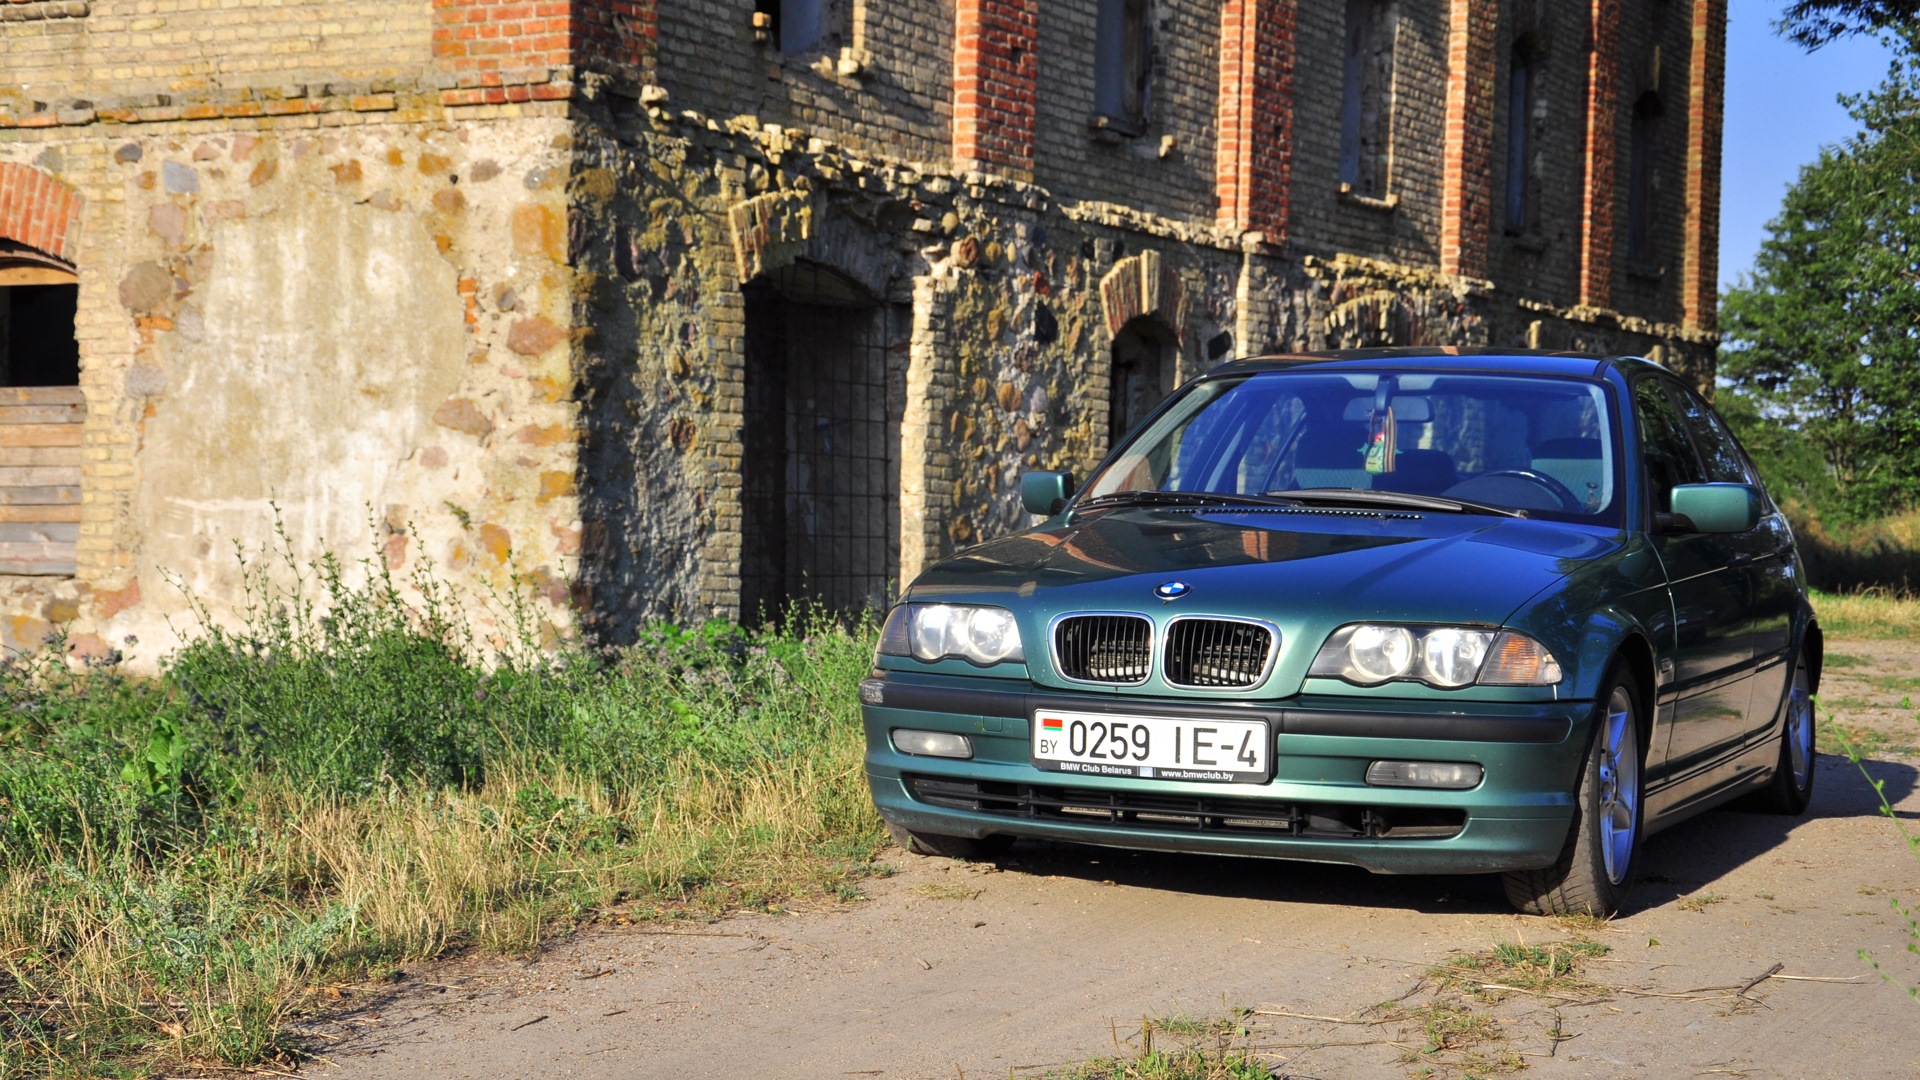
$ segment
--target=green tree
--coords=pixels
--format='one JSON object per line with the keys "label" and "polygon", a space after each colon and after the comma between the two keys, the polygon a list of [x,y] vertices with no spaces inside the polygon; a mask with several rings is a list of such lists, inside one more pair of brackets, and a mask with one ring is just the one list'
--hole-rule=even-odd
{"label": "green tree", "polygon": [[1802,169],[1757,256],[1753,271],[1723,297],[1721,374],[1752,399],[1759,414],[1807,438],[1827,462],[1844,508],[1864,517],[1920,505],[1920,28],[1894,34],[1899,54],[1886,80],[1876,90],[1846,102],[1861,131]]}
{"label": "green tree", "polygon": [[1810,50],[1843,36],[1878,33],[1912,26],[1920,21],[1920,0],[1794,0],[1774,25],[1783,35]]}

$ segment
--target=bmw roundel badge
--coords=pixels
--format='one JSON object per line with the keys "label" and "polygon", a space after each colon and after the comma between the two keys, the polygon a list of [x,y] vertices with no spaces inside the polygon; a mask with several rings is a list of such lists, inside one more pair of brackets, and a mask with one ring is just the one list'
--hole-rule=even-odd
{"label": "bmw roundel badge", "polygon": [[1155,595],[1164,601],[1171,601],[1183,598],[1192,588],[1186,583],[1176,580],[1162,584],[1155,589]]}

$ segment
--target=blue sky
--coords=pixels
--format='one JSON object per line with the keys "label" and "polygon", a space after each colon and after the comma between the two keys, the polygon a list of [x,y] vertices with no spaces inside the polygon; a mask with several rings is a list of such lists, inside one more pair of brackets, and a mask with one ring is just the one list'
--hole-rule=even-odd
{"label": "blue sky", "polygon": [[1748,270],[1786,189],[1796,177],[1800,166],[1812,160],[1822,145],[1838,142],[1855,130],[1855,124],[1835,99],[1837,94],[1862,92],[1878,84],[1886,74],[1890,54],[1877,40],[1841,39],[1810,54],[1774,34],[1771,24],[1785,4],[1780,0],[1731,0],[1728,37],[1719,277],[1724,287]]}

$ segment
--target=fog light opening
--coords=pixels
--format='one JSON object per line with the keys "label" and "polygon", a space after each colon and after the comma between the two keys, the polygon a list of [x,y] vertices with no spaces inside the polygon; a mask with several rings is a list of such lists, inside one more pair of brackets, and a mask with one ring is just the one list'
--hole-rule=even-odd
{"label": "fog light opening", "polygon": [[909,729],[894,729],[891,733],[891,741],[897,751],[912,755],[962,759],[973,757],[971,743],[967,736],[954,733]]}
{"label": "fog light opening", "polygon": [[1483,766],[1472,763],[1415,762],[1405,761],[1376,761],[1369,765],[1365,777],[1367,784],[1376,786],[1463,790],[1474,788],[1480,784],[1484,775]]}

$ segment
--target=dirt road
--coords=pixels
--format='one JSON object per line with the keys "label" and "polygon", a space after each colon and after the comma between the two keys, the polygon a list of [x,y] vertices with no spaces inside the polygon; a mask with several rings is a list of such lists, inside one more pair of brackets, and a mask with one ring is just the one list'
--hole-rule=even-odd
{"label": "dirt road", "polygon": [[[1345,868],[1022,844],[997,868],[891,854],[895,875],[873,883],[867,900],[827,914],[734,917],[711,925],[634,927],[596,932],[530,963],[417,969],[395,995],[314,1027],[327,1059],[303,1071],[313,1076],[992,1077],[1137,1049],[1142,1017],[1210,1019],[1251,1008],[1240,1022],[1278,1076],[1319,1077],[1497,1074],[1523,1065],[1531,1077],[1920,1077],[1920,1003],[1873,973],[1861,948],[1911,985],[1920,969],[1890,898],[1920,905],[1920,866],[1879,808],[1869,783],[1846,759],[1822,755],[1815,800],[1804,819],[1716,810],[1650,840],[1633,912],[1596,928],[1510,915],[1496,878],[1378,877]],[[1911,829],[1920,826],[1920,761],[1904,752],[1920,735],[1898,703],[1918,665],[1913,644],[1833,644],[1838,664],[1823,696],[1844,705],[1838,719],[1884,732],[1870,769]],[[1429,970],[1502,943],[1537,944],[1581,935],[1608,946],[1580,970],[1534,994],[1447,988]],[[1436,1017],[1462,1028],[1435,1040]],[[1735,992],[1779,964],[1776,976]]]}

